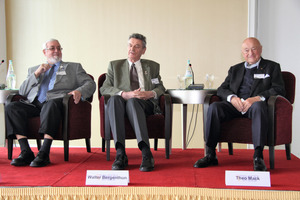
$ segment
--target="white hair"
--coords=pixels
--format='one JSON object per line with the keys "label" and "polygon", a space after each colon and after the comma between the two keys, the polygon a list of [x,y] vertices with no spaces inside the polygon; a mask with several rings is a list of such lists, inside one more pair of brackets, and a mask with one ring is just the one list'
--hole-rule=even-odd
{"label": "white hair", "polygon": [[59,43],[60,42],[56,39],[50,38],[52,39],[47,40],[45,43],[44,42],[42,47],[44,51],[47,47],[47,43],[55,41]]}

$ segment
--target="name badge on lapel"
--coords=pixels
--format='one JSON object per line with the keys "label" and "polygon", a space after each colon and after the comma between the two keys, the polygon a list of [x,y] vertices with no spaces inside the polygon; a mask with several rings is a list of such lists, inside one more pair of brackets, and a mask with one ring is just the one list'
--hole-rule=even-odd
{"label": "name badge on lapel", "polygon": [[59,71],[58,70],[57,75],[66,75],[66,71]]}
{"label": "name badge on lapel", "polygon": [[264,79],[270,77],[270,75],[268,74],[254,74],[254,79]]}
{"label": "name badge on lapel", "polygon": [[155,79],[151,79],[152,84],[159,84],[159,82],[158,78],[153,78]]}
{"label": "name badge on lapel", "polygon": [[61,65],[59,68],[59,69],[56,74],[57,75],[66,75],[65,67]]}

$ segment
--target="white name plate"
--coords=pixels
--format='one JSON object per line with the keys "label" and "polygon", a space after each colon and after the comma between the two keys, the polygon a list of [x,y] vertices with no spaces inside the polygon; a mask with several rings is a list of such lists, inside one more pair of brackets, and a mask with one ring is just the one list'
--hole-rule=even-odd
{"label": "white name plate", "polygon": [[115,186],[128,186],[129,180],[129,171],[127,170],[122,170],[118,171],[114,170],[87,170],[86,177],[86,185],[96,185]]}
{"label": "white name plate", "polygon": [[226,170],[225,175],[225,184],[228,186],[247,186],[266,187],[271,187],[270,178],[270,172],[264,171],[266,172],[254,171],[232,171]]}

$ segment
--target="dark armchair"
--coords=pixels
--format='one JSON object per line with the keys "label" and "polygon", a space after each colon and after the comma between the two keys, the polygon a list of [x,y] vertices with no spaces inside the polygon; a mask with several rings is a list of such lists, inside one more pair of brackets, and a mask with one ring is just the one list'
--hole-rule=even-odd
{"label": "dark armchair", "polygon": [[[275,154],[274,147],[278,145],[285,145],[286,154],[287,160],[291,159],[291,155],[290,145],[292,141],[292,118],[293,106],[295,95],[295,84],[296,80],[294,75],[289,72],[282,72],[282,76],[285,83],[285,87],[286,93],[285,97],[281,96],[271,96],[268,100],[269,124],[269,128],[267,136],[266,146],[269,146],[269,150],[270,168],[274,170],[274,160]],[[233,156],[233,150],[232,143],[239,143],[252,144],[251,123],[251,119],[243,118],[237,118],[232,120],[228,121],[222,123],[221,128],[221,136],[218,142],[227,142],[228,146],[229,154]],[[221,100],[218,96],[214,95],[207,95],[205,99],[204,106],[204,126],[206,122],[207,111],[210,104],[216,101],[220,101]]]}
{"label": "dark armchair", "polygon": [[[64,144],[64,160],[67,161],[69,160],[69,140],[81,139],[85,139],[87,152],[91,152],[90,142],[91,134],[91,111],[92,107],[91,103],[93,99],[93,95],[86,101],[81,101],[77,104],[75,104],[72,95],[66,95],[63,99],[63,109],[64,107],[63,115],[63,119],[60,126],[59,130],[54,139],[55,140],[63,140]],[[28,139],[36,139],[38,150],[41,146],[41,139],[44,139],[38,132],[40,124],[40,117],[33,117],[28,120],[28,132],[31,135],[28,135]],[[13,139],[6,136],[7,141],[8,155],[8,159],[12,160],[13,146]],[[7,97],[6,104],[8,104],[13,101],[16,101],[22,98],[24,99],[26,98],[20,95],[16,94],[15,95],[11,95]],[[89,76],[94,79],[91,75]]]}
{"label": "dark armchair", "polygon": [[[152,115],[147,117],[147,123],[149,138],[154,138],[154,150],[157,150],[158,139],[165,139],[165,154],[167,159],[169,158],[170,150],[170,144],[172,129],[172,116],[171,101],[171,97],[167,94],[161,96],[159,100],[160,102],[160,107],[162,111],[162,114],[156,115]],[[98,79],[98,94],[100,114],[100,134],[102,138],[102,151],[105,152],[105,144],[106,146],[106,150],[107,160],[110,160],[110,142],[113,138],[111,132],[109,123],[106,113],[105,115],[105,110],[106,104],[110,96],[108,95],[102,95],[100,92],[100,88],[105,80],[107,74],[101,74]],[[128,119],[125,119],[126,128],[126,139],[136,139],[135,134],[130,124]]]}

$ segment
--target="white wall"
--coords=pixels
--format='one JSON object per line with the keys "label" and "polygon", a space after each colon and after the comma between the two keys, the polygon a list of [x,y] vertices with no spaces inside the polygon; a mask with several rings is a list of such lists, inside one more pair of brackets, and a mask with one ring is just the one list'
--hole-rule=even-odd
{"label": "white wall", "polygon": [[6,62],[6,32],[5,15],[5,0],[0,0],[0,62],[3,60],[5,60],[5,64],[4,62],[0,67],[0,84],[4,84],[5,82],[6,67],[8,62]]}
{"label": "white wall", "polygon": [[[6,32],[5,13],[5,0],[0,0],[0,62],[3,60],[5,60],[5,62],[1,65],[0,66],[0,84],[4,84],[5,82],[7,62],[6,62]],[[0,106],[0,127],[4,127],[4,108],[1,103]],[[5,142],[4,138],[5,134],[5,132],[3,128],[0,128],[0,146],[3,146]]]}
{"label": "white wall", "polygon": [[291,71],[296,77],[296,94],[293,115],[293,130],[292,153],[299,157],[300,155],[300,135],[298,135],[298,130],[300,129],[300,125],[296,120],[300,118],[299,95],[300,89],[299,85],[300,69],[299,49],[300,45],[300,0],[264,0],[262,1],[258,1],[258,18],[257,35],[263,46],[263,58],[270,59],[279,62],[283,71]]}

